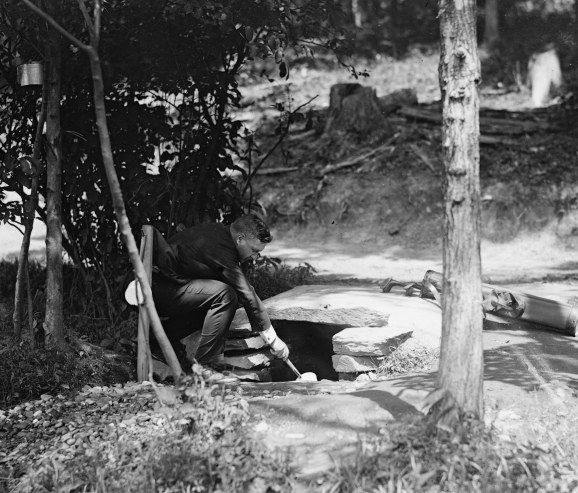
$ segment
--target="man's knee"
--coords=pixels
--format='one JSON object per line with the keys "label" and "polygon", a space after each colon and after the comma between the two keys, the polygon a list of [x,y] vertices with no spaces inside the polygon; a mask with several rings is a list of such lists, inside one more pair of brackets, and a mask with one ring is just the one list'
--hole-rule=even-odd
{"label": "man's knee", "polygon": [[218,290],[215,294],[220,301],[228,305],[232,305],[236,307],[238,300],[237,294],[235,290],[230,286],[224,283],[219,283],[220,285]]}

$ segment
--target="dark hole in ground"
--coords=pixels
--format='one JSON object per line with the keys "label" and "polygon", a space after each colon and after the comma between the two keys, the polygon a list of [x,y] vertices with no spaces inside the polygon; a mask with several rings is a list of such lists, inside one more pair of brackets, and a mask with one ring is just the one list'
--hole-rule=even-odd
{"label": "dark hole in ground", "polygon": [[[333,352],[332,337],[346,327],[305,322],[281,321],[274,321],[273,325],[278,335],[288,346],[290,350],[290,360],[301,373],[314,372],[319,380],[325,379],[338,380],[338,375],[333,367],[332,358]],[[295,380],[295,376],[285,363],[277,359],[271,363],[272,381],[282,381]]]}

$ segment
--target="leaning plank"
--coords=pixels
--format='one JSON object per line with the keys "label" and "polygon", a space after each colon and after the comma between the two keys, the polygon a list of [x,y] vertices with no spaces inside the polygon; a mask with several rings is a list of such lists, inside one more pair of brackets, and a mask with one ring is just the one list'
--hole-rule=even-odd
{"label": "leaning plank", "polygon": [[[150,321],[144,304],[139,304],[139,314],[137,344],[137,378],[139,382],[149,379],[149,373],[152,371],[149,341],[149,333]],[[142,226],[142,235],[140,249],[140,256],[150,285],[152,281],[153,239],[153,227],[149,225]]]}

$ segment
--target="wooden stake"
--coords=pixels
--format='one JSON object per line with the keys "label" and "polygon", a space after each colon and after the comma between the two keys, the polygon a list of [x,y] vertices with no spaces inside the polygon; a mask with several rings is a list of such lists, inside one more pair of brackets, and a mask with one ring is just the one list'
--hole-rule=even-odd
{"label": "wooden stake", "polygon": [[[137,363],[137,377],[139,382],[150,379],[150,374],[152,371],[152,364],[150,351],[149,336],[150,321],[144,304],[139,304],[139,309]],[[153,238],[153,227],[149,225],[142,226],[142,234],[140,248],[140,257],[148,279],[149,283],[152,283]]]}

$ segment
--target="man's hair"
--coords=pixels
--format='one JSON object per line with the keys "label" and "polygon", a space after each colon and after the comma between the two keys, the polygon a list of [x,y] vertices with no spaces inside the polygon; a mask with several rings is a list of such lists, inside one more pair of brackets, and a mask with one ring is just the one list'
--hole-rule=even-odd
{"label": "man's hair", "polygon": [[235,234],[244,234],[247,236],[256,238],[263,243],[268,243],[272,241],[272,237],[268,227],[262,219],[253,214],[247,214],[240,217],[233,222],[231,226]]}

